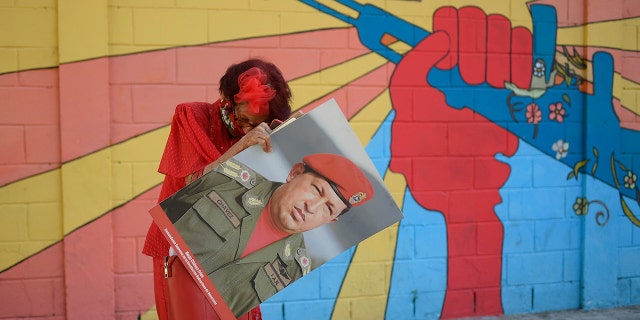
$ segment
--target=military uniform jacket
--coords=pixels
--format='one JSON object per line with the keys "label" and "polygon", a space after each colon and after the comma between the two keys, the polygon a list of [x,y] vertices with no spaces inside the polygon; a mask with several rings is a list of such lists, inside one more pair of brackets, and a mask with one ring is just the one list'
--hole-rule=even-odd
{"label": "military uniform jacket", "polygon": [[295,234],[267,246],[243,258],[241,257],[255,228],[260,214],[269,201],[272,193],[281,183],[271,182],[235,160],[230,160],[187,186],[168,198],[160,204],[207,274],[228,305],[236,316],[242,315],[305,274],[310,271],[310,260],[305,249],[302,234]]}

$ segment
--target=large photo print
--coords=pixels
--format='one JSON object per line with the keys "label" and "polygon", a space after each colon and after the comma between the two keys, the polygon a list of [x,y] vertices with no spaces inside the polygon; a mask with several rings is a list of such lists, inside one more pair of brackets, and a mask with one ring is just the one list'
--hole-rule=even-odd
{"label": "large photo print", "polygon": [[271,136],[273,151],[266,153],[258,146],[250,147],[172,195],[151,210],[152,216],[172,246],[173,261],[179,258],[222,319],[232,319],[247,312],[324,263],[367,238],[400,220],[402,215],[377,171],[335,101],[330,100],[302,117],[277,129]]}

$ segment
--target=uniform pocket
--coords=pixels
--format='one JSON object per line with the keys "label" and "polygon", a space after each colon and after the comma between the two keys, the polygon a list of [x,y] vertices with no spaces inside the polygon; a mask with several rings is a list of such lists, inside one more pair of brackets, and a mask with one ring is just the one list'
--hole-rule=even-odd
{"label": "uniform pocket", "polygon": [[[277,275],[275,279],[273,278],[275,275],[271,270],[270,264],[267,263],[262,267],[258,270],[252,282],[255,291],[261,303],[268,299],[279,291],[274,284],[274,279],[277,283]],[[284,286],[280,287],[284,289]]]}

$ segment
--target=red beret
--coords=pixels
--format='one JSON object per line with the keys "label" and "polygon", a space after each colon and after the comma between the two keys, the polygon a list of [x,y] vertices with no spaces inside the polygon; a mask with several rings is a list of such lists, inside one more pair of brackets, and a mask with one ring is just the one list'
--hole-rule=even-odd
{"label": "red beret", "polygon": [[374,190],[370,182],[361,169],[350,160],[345,157],[336,154],[320,153],[318,154],[312,154],[305,156],[302,160],[305,165],[313,171],[327,180],[348,208],[361,205],[374,197]]}

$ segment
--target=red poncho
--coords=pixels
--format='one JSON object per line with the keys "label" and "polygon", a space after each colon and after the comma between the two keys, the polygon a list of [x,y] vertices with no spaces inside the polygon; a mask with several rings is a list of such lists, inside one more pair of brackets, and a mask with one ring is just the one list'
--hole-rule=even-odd
{"label": "red poncho", "polygon": [[[216,160],[238,140],[230,135],[221,119],[219,101],[213,104],[201,102],[185,103],[181,104],[176,107],[171,125],[171,129],[159,167],[158,171],[166,175],[163,183],[158,202],[162,201],[185,186],[185,177],[204,168],[208,164]],[[169,244],[164,237],[154,222],[149,229],[144,246],[143,253],[150,256],[161,257],[168,256]]]}

